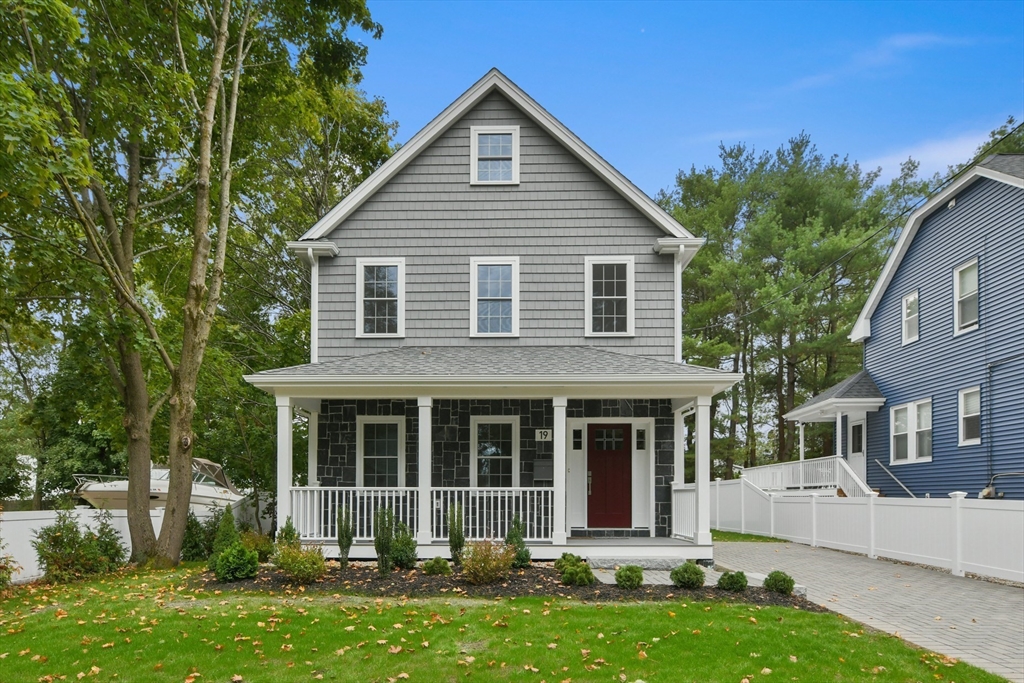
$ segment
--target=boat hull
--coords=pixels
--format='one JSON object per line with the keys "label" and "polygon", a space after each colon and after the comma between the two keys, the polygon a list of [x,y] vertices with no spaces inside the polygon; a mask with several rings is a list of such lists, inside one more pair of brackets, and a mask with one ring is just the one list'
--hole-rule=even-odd
{"label": "boat hull", "polygon": [[[97,509],[118,510],[127,509],[127,481],[112,481],[108,482],[91,482],[79,487],[76,494]],[[206,512],[212,507],[233,506],[244,497],[223,488],[193,484],[190,502],[190,507],[194,513]],[[153,482],[150,492],[150,509],[154,510],[166,507],[167,493],[167,482]]]}

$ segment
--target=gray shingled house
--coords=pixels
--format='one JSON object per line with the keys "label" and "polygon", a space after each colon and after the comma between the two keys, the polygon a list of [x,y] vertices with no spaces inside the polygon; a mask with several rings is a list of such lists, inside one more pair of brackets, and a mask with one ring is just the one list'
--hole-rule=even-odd
{"label": "gray shingled house", "polygon": [[[552,558],[567,550],[586,556],[711,560],[709,525],[710,407],[712,396],[732,386],[741,376],[681,363],[681,273],[702,243],[501,73],[493,69],[432,121],[290,248],[311,266],[311,363],[252,374],[247,380],[276,396],[278,411],[278,515],[292,517],[303,540],[335,553],[337,506],[347,506],[355,517],[357,542],[352,557],[372,557],[372,515],[386,505],[416,533],[421,558],[447,553],[447,516],[451,504],[462,504],[467,539],[502,538],[515,514],[524,522],[534,558]],[[308,487],[293,486],[292,435],[296,410],[309,420]],[[684,416],[694,413],[696,482],[684,482]]]}

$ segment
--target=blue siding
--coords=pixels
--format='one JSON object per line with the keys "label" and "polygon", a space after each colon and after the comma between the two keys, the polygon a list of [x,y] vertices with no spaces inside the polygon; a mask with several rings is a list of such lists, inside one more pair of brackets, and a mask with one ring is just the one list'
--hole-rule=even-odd
{"label": "blue siding", "polygon": [[[892,497],[906,494],[874,461],[877,457],[916,495],[942,496],[959,489],[975,497],[994,473],[1024,471],[1024,190],[983,178],[957,195],[955,208],[940,208],[924,221],[872,317],[870,338],[865,341],[865,365],[887,401],[877,413],[868,413],[868,484]],[[932,400],[933,454],[932,461],[889,466],[889,423],[891,406],[928,398]],[[972,258],[979,259],[979,329],[957,336],[953,335],[953,269]],[[976,446],[958,447],[958,390],[978,385],[982,392],[982,443]],[[919,340],[904,347],[901,338],[901,301],[905,293],[919,291]],[[996,487],[1009,498],[1024,499],[1024,476],[999,480]]]}

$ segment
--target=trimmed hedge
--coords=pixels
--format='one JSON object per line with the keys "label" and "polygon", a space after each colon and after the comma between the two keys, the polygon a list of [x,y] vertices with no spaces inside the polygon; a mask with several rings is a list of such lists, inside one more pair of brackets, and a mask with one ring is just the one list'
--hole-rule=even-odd
{"label": "trimmed hedge", "polygon": [[748,585],[747,578],[742,570],[734,572],[726,572],[721,575],[717,583],[717,588],[731,592],[741,592],[745,591]]}
{"label": "trimmed hedge", "polygon": [[763,583],[763,587],[769,591],[784,595],[791,595],[795,585],[794,579],[784,572],[776,570],[768,574]]}

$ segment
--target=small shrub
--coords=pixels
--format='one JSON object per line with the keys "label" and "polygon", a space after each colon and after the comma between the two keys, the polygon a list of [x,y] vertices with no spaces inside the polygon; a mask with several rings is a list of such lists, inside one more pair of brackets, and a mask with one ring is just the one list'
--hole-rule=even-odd
{"label": "small shrub", "polygon": [[237,540],[216,555],[215,573],[218,581],[223,582],[233,582],[255,577],[257,575],[259,562],[257,552],[253,550],[248,550]]}
{"label": "small shrub", "polygon": [[563,584],[570,586],[591,586],[596,580],[591,568],[586,562],[580,561],[573,565],[566,566],[562,574],[561,579]]}
{"label": "small shrub", "polygon": [[259,533],[251,529],[241,532],[240,537],[242,545],[248,550],[256,550],[259,562],[262,563],[268,562],[274,551],[274,543],[270,537]]}
{"label": "small shrub", "polygon": [[300,540],[299,535],[292,521],[291,516],[288,516],[283,527],[278,530],[276,541],[278,544],[291,545],[300,545]]}
{"label": "small shrub", "polygon": [[228,548],[240,542],[240,536],[235,524],[235,521],[231,507],[227,506],[221,518],[208,562],[209,568],[217,573],[218,561],[219,555]]}
{"label": "small shrub", "polygon": [[448,534],[450,551],[453,563],[457,566],[461,566],[465,543],[462,507],[459,503],[449,507],[447,522],[448,522]]}
{"label": "small shrub", "polygon": [[493,541],[481,541],[468,544],[463,560],[462,573],[468,582],[475,585],[480,585],[496,583],[506,578],[511,568],[515,558],[515,549],[501,542]]}
{"label": "small shrub", "polygon": [[120,535],[112,525],[110,511],[102,511],[99,516],[99,524],[96,531],[79,528],[74,510],[58,510],[54,524],[40,529],[32,543],[36,550],[39,563],[43,568],[47,579],[56,582],[67,582],[86,575],[110,572],[124,565],[127,553],[120,539]]}
{"label": "small shrub", "polygon": [[414,569],[418,560],[417,551],[417,543],[411,532],[406,524],[399,522],[396,528],[391,555],[394,565],[400,569],[407,570]]}
{"label": "small shrub", "polygon": [[[7,546],[0,536],[0,597],[4,596],[7,592],[13,580],[14,575],[21,570],[20,566],[14,560],[13,556],[4,552]],[[2,505],[0,505],[0,516],[2,516]]]}
{"label": "small shrub", "polygon": [[794,579],[783,571],[776,570],[769,573],[763,582],[763,586],[766,590],[784,595],[791,595],[795,585]]}
{"label": "small shrub", "polygon": [[393,511],[389,508],[379,508],[374,517],[374,545],[377,555],[378,574],[384,576],[391,572],[394,560],[393,556],[394,534],[395,529]]}
{"label": "small shrub", "polygon": [[204,555],[203,560],[208,559],[213,552],[214,543],[218,532],[225,508],[211,506],[211,516],[202,521]]}
{"label": "small shrub", "polygon": [[450,565],[447,560],[439,556],[424,563],[422,569],[424,574],[432,576],[435,575],[441,575],[448,576],[452,574],[452,570]]}
{"label": "small shrub", "polygon": [[558,574],[562,574],[567,567],[575,565],[583,561],[580,556],[566,552],[561,555],[554,563],[554,568]]}
{"label": "small shrub", "polygon": [[190,508],[187,514],[186,528],[183,539],[181,554],[181,559],[188,562],[203,561],[207,560],[212,548],[206,544],[206,535],[203,523],[202,524]]}
{"label": "small shrub", "polygon": [[514,548],[516,552],[513,561],[512,568],[517,569],[523,569],[530,566],[532,558],[530,551],[527,547],[524,539],[525,527],[517,513],[513,519],[505,538],[505,544]]}
{"label": "small shrub", "polygon": [[731,592],[742,592],[746,590],[748,583],[745,574],[741,571],[735,572],[726,572],[721,575],[717,583],[717,588]]}
{"label": "small shrub", "polygon": [[695,563],[688,561],[672,570],[670,574],[670,578],[675,586],[686,589],[698,589],[703,587],[705,580],[705,573],[703,569]]}
{"label": "small shrub", "polygon": [[280,547],[275,559],[275,563],[282,571],[299,584],[308,584],[318,581],[323,578],[327,571],[322,549],[318,546],[304,548],[300,545],[288,544]]}
{"label": "small shrub", "polygon": [[337,524],[339,552],[339,564],[342,569],[347,568],[350,551],[354,540],[354,522],[352,518],[351,510],[345,506],[339,506],[338,511]]}
{"label": "small shrub", "polygon": [[643,584],[643,569],[635,565],[626,565],[617,570],[615,574],[616,585],[620,588],[630,590],[638,588]]}

